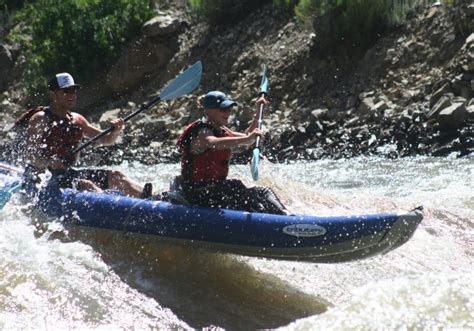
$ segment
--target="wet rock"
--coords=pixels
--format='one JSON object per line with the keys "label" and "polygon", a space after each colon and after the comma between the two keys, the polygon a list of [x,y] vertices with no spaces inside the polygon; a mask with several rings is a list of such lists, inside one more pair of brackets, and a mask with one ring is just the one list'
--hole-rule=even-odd
{"label": "wet rock", "polygon": [[394,117],[395,111],[394,109],[390,108],[389,108],[384,111],[383,115],[385,119],[390,119]]}
{"label": "wet rock", "polygon": [[311,112],[311,120],[317,120],[315,121],[327,119],[329,116],[329,109],[325,108],[321,109],[316,109],[312,111]]}
{"label": "wet rock", "polygon": [[451,100],[454,96],[451,92],[447,94],[443,95],[435,104],[427,114],[427,119],[437,118],[438,114],[444,109],[449,107],[453,104]]}
{"label": "wet rock", "polygon": [[432,94],[430,98],[430,107],[433,107],[438,101],[442,96],[450,92],[451,92],[450,83],[446,81],[440,85],[442,86]]}
{"label": "wet rock", "polygon": [[434,144],[431,149],[430,151],[433,156],[446,156],[460,149],[461,145],[459,138],[454,138],[454,139],[446,143],[442,144]]}
{"label": "wet rock", "polygon": [[467,118],[467,114],[466,109],[464,103],[457,102],[459,103],[454,103],[450,106],[440,111],[438,115],[438,120],[439,124],[443,127],[458,128],[462,126]]}
{"label": "wet rock", "polygon": [[174,33],[178,32],[182,24],[177,18],[172,17],[168,15],[163,15],[165,16],[160,15],[155,17],[148,21],[143,25],[143,32],[145,36],[149,38],[160,37],[174,34]]}
{"label": "wet rock", "polygon": [[466,11],[466,15],[470,17],[474,17],[474,4],[469,4],[467,7]]}
{"label": "wet rock", "polygon": [[172,58],[179,48],[178,39],[180,32],[179,28],[180,24],[178,20],[169,16],[159,16],[145,23],[143,28],[144,32],[144,36],[136,40],[128,47],[124,49],[120,58],[107,75],[107,84],[115,93],[121,93],[141,87],[156,73],[160,72]]}
{"label": "wet rock", "polygon": [[324,132],[324,127],[320,121],[311,121],[306,127],[306,131],[309,136],[320,135]]}
{"label": "wet rock", "polygon": [[384,114],[385,110],[389,109],[389,107],[385,101],[380,101],[374,105],[372,109],[372,110],[378,114]]}
{"label": "wet rock", "polygon": [[361,120],[359,117],[356,116],[352,118],[345,122],[345,127],[349,128],[351,127],[355,127],[361,124],[362,121]]}
{"label": "wet rock", "polygon": [[469,120],[474,121],[474,104],[471,105],[466,108],[466,119]]}
{"label": "wet rock", "polygon": [[109,122],[114,119],[116,119],[122,116],[122,111],[120,108],[116,108],[116,109],[109,110],[105,112],[101,115],[99,120],[99,124],[102,128],[106,128],[110,126]]}
{"label": "wet rock", "polygon": [[374,102],[374,98],[370,97],[365,97],[361,102],[358,108],[359,112],[363,115],[366,116],[371,114],[373,109],[375,105]]}

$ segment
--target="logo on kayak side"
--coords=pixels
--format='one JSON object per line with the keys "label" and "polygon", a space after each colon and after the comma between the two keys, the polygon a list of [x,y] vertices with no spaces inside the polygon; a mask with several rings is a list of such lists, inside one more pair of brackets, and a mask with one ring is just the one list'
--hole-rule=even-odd
{"label": "logo on kayak side", "polygon": [[295,225],[290,225],[283,228],[283,232],[286,234],[299,237],[312,237],[324,235],[326,233],[326,229],[318,225],[308,224],[293,224]]}

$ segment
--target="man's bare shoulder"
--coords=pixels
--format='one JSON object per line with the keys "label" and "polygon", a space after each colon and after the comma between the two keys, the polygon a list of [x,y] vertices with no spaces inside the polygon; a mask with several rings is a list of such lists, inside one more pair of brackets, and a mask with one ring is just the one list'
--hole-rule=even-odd
{"label": "man's bare shoulder", "polygon": [[80,126],[84,129],[86,127],[90,127],[91,125],[86,118],[82,115],[76,112],[72,112],[70,113],[74,120],[75,124]]}
{"label": "man's bare shoulder", "polygon": [[29,125],[33,125],[44,124],[48,122],[47,116],[45,112],[46,111],[39,111],[32,115],[29,121]]}

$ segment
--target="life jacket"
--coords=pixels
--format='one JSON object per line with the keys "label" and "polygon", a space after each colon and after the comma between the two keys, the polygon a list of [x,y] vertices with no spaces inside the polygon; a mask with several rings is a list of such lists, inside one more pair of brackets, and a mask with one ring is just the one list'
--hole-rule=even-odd
{"label": "life jacket", "polygon": [[186,127],[183,132],[179,137],[177,143],[178,150],[181,154],[181,175],[185,183],[192,184],[207,184],[221,180],[225,180],[229,171],[229,164],[232,153],[232,149],[219,150],[210,148],[199,154],[191,154],[191,142],[196,138],[200,130],[207,128],[211,130],[216,137],[225,137],[232,136],[230,130],[219,130],[207,123],[200,121],[195,121]]}
{"label": "life jacket", "polygon": [[48,118],[49,126],[47,130],[37,138],[36,136],[41,155],[48,157],[57,156],[68,156],[70,152],[77,146],[83,137],[83,132],[81,126],[82,122],[81,118],[74,117],[69,111],[66,118],[61,118],[50,111],[49,107],[40,106],[38,107],[32,108],[23,113],[15,122],[14,129],[20,137],[21,136],[24,140],[30,119],[37,113],[43,111]]}

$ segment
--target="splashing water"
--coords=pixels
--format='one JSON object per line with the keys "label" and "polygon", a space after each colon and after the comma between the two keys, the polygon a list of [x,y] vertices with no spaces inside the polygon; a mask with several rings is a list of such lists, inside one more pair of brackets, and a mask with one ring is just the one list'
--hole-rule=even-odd
{"label": "splashing water", "polygon": [[[16,197],[0,211],[1,282],[0,287],[0,329],[64,329],[68,328],[109,329],[200,328],[214,325],[230,329],[281,328],[290,330],[335,329],[474,328],[474,194],[474,164],[472,159],[440,159],[421,157],[410,159],[391,160],[372,158],[361,158],[275,165],[264,161],[260,164],[258,185],[272,186],[291,211],[306,214],[332,215],[395,211],[407,211],[419,205],[425,206],[425,218],[414,236],[408,243],[387,255],[343,264],[317,264],[279,261],[211,253],[163,243],[155,238],[93,229],[65,228],[61,223],[28,213]],[[119,168],[141,182],[152,181],[157,191],[166,190],[172,177],[179,172],[178,164],[147,166],[135,163],[124,163]],[[233,166],[230,177],[240,177],[247,185],[253,185],[248,166]]]}

